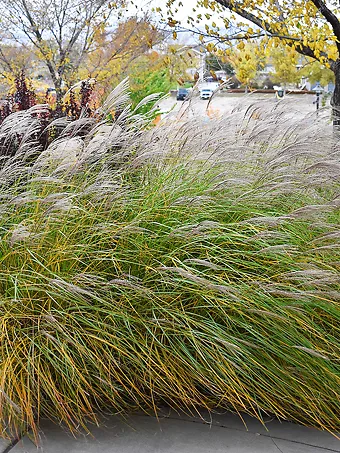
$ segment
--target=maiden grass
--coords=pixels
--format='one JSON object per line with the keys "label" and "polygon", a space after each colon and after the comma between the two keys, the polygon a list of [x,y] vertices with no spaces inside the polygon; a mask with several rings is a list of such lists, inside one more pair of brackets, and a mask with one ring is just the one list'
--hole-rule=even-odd
{"label": "maiden grass", "polygon": [[[332,431],[340,430],[339,405],[340,270],[338,179],[332,174],[302,172],[321,156],[285,161],[283,177],[278,178],[267,171],[274,155],[261,154],[261,162],[254,158],[252,149],[244,172],[239,162],[226,158],[210,162],[192,152],[187,159],[179,142],[185,139],[180,133],[174,145],[183,151],[175,157],[173,153],[174,140],[158,159],[140,159],[146,144],[155,131],[139,132],[134,144],[125,144],[127,159],[119,165],[112,165],[110,151],[95,164],[92,157],[70,163],[57,171],[55,161],[30,169],[29,175],[4,189],[2,199],[0,256],[1,328],[0,361],[0,425],[4,435],[9,425],[14,431],[30,425],[36,434],[40,417],[48,417],[65,424],[74,431],[105,409],[118,414],[136,410],[155,411],[162,404],[190,411],[201,407],[211,409],[222,408],[246,412],[261,419],[263,413]],[[285,152],[275,144],[276,157]],[[160,127],[156,134],[169,133]],[[312,176],[321,183],[311,184]]]}

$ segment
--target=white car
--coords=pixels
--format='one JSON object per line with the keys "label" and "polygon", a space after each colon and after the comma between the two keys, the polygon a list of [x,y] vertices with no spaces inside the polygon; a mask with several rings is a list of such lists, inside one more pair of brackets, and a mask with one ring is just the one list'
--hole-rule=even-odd
{"label": "white car", "polygon": [[211,89],[202,89],[200,93],[200,98],[203,99],[209,99],[211,98],[213,94],[213,90]]}

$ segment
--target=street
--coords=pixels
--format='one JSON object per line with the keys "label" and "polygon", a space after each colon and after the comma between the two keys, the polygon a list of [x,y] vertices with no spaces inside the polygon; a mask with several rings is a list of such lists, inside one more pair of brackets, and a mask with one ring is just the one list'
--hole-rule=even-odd
{"label": "street", "polygon": [[[291,95],[286,95],[284,99],[278,100],[274,94],[255,93],[246,94],[222,93],[217,94],[209,101],[200,99],[197,94],[187,101],[176,101],[176,97],[169,97],[163,100],[159,104],[162,113],[161,119],[166,122],[176,120],[183,120],[195,117],[200,117],[208,119],[217,118],[221,118],[226,115],[230,115],[234,110],[244,110],[248,107],[255,104],[261,105],[261,110],[270,111],[280,106],[280,111],[292,118],[301,119],[306,116],[316,114],[315,96],[311,94]],[[329,98],[326,105],[329,106]]]}

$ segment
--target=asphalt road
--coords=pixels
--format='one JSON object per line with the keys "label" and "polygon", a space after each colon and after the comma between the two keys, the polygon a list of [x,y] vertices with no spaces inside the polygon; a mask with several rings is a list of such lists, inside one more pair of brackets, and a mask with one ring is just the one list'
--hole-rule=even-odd
{"label": "asphalt road", "polygon": [[[169,97],[159,103],[160,109],[162,113],[162,121],[171,121],[180,119],[182,120],[198,116],[204,118],[219,118],[231,114],[234,109],[245,110],[248,106],[255,104],[260,105],[262,109],[270,111],[279,103],[280,105],[280,110],[286,110],[287,114],[298,119],[305,117],[307,115],[316,115],[315,96],[310,94],[292,95],[286,95],[283,100],[277,100],[274,94],[260,94],[256,93],[246,94],[232,94],[225,93],[215,95],[210,103],[206,100],[201,100],[197,95],[188,101],[178,101],[173,97]],[[327,104],[329,107],[329,99]]]}

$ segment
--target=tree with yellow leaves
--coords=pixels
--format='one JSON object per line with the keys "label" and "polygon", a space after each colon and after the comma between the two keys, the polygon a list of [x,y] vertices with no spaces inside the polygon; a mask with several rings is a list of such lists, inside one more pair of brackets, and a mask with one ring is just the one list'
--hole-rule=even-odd
{"label": "tree with yellow leaves", "polygon": [[311,61],[307,61],[300,71],[302,76],[308,78],[309,82],[312,84],[319,82],[322,87],[324,87],[330,83],[334,83],[334,74],[332,70],[326,67],[319,62],[314,60],[309,60]]}
{"label": "tree with yellow leaves", "polygon": [[109,91],[115,84],[120,82],[128,73],[135,60],[141,56],[149,53],[153,47],[157,45],[164,40],[164,33],[160,32],[148,16],[140,17],[135,16],[119,22],[115,29],[108,27],[102,27],[98,29],[94,37],[94,44],[95,50],[88,53],[81,63],[76,75],[78,79],[85,79],[88,77],[95,79],[101,87],[104,92]]}
{"label": "tree with yellow leaves", "polygon": [[0,96],[5,97],[10,91],[15,89],[15,79],[23,70],[26,74],[31,75],[36,70],[38,65],[34,53],[31,48],[18,45],[14,44],[2,44],[0,47]]}
{"label": "tree with yellow leaves", "polygon": [[270,60],[273,64],[275,71],[272,76],[273,82],[278,83],[286,89],[287,84],[294,84],[298,83],[301,79],[302,75],[298,68],[299,59],[298,54],[291,49],[284,48],[282,45],[271,50],[269,57]]}
{"label": "tree with yellow leaves", "polygon": [[[187,21],[189,25],[197,31],[196,20],[209,20],[213,13],[219,15],[224,22],[224,27],[219,27],[216,23],[207,25],[204,34],[209,37],[213,37],[224,42],[236,40],[246,40],[262,38],[270,45],[281,43],[299,54],[318,61],[334,73],[335,85],[332,101],[334,108],[334,123],[340,126],[340,22],[339,18],[340,10],[339,2],[335,0],[216,0],[198,0],[198,5],[207,8],[207,15],[198,14],[196,8],[193,14]],[[181,22],[174,22],[174,6],[179,6],[178,0],[167,0],[167,16],[172,27],[181,27]]]}
{"label": "tree with yellow leaves", "polygon": [[229,59],[235,69],[235,74],[237,78],[245,87],[247,92],[253,81],[257,75],[259,70],[263,69],[265,63],[265,59],[258,46],[254,44],[250,43],[245,44],[242,41],[237,47],[237,49],[230,53]]}
{"label": "tree with yellow leaves", "polygon": [[112,1],[102,0],[0,0],[2,29],[8,40],[23,46],[31,45],[39,59],[44,62],[48,70],[57,94],[57,101],[60,105],[65,83],[77,69],[89,51],[93,49],[94,38],[98,28],[107,23],[112,12],[116,10],[118,17],[124,5],[124,0]]}

